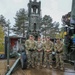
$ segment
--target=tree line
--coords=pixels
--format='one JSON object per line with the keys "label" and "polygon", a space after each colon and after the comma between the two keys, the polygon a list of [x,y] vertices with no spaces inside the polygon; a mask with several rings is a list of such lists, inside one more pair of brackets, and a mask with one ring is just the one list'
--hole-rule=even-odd
{"label": "tree line", "polygon": [[[28,24],[28,18],[29,20],[28,15],[28,11],[27,11],[23,8],[21,8],[18,12],[17,10],[15,17],[14,16],[15,23],[11,29],[10,22],[10,20],[7,20],[6,22],[6,18],[2,15],[0,15],[0,25],[3,27],[5,35],[6,37],[8,34],[8,24],[9,26],[10,31],[9,29],[10,33],[11,33],[11,32],[15,34],[16,35],[25,37],[23,36],[25,36],[27,31],[28,26],[27,22]],[[55,23],[53,20],[51,16],[49,15],[44,15],[44,17],[41,17],[41,22],[40,26],[41,24],[40,29],[40,33],[45,36],[49,36],[53,38],[57,36],[55,35],[57,35],[61,32],[60,31],[59,27],[60,23],[55,21]]]}

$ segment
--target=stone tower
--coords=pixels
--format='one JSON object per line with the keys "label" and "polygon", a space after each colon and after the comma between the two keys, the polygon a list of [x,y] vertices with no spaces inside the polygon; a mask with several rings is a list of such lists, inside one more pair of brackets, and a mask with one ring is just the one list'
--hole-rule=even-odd
{"label": "stone tower", "polygon": [[28,11],[29,23],[29,33],[33,34],[37,33],[38,35],[40,28],[40,16],[41,6],[41,2],[39,1],[38,3],[37,0],[32,0],[34,1],[30,0],[29,0],[28,7]]}

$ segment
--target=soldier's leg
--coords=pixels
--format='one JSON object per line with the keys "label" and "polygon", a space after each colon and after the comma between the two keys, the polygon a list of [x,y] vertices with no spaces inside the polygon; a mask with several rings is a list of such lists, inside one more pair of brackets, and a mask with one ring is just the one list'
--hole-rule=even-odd
{"label": "soldier's leg", "polygon": [[35,55],[34,57],[34,52],[32,52],[32,58],[31,63],[32,61],[32,67],[34,67],[34,59]]}
{"label": "soldier's leg", "polygon": [[42,66],[44,63],[44,51],[43,49],[42,60]]}
{"label": "soldier's leg", "polygon": [[42,65],[42,58],[43,52],[41,50],[40,54],[40,58],[39,56],[40,61],[39,62],[41,67]]}
{"label": "soldier's leg", "polygon": [[54,68],[58,68],[59,66],[59,54],[56,54],[56,67]]}
{"label": "soldier's leg", "polygon": [[40,64],[40,52],[38,52],[38,62],[37,60],[39,66]]}
{"label": "soldier's leg", "polygon": [[36,65],[38,65],[38,56],[39,54],[37,50],[36,55]]}
{"label": "soldier's leg", "polygon": [[34,66],[38,65],[37,64],[37,59],[36,61],[37,53],[38,52],[34,51]]}
{"label": "soldier's leg", "polygon": [[62,71],[64,67],[63,55],[64,54],[60,54],[59,56],[60,60],[60,67]]}
{"label": "soldier's leg", "polygon": [[32,67],[35,67],[36,61],[36,51],[33,51],[32,54]]}
{"label": "soldier's leg", "polygon": [[44,67],[48,66],[47,65],[47,52],[44,52]]}
{"label": "soldier's leg", "polygon": [[52,54],[50,52],[49,57],[49,63],[51,69],[52,67]]}
{"label": "soldier's leg", "polygon": [[28,51],[27,58],[28,58],[27,63],[28,61],[28,68],[31,64],[31,53],[32,52]]}
{"label": "soldier's leg", "polygon": [[49,66],[50,60],[49,61],[50,56],[49,58],[49,53],[47,53],[46,56],[46,65]]}

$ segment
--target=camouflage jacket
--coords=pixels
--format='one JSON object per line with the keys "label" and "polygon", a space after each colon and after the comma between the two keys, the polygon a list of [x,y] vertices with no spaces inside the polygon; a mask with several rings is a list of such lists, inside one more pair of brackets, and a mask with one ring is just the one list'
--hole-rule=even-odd
{"label": "camouflage jacket", "polygon": [[25,45],[25,46],[27,50],[32,49],[34,49],[35,51],[36,47],[36,42],[33,40],[26,40]]}
{"label": "camouflage jacket", "polygon": [[45,43],[44,41],[43,47],[44,51],[48,50],[52,51],[53,47],[53,43],[50,41],[46,41]]}
{"label": "camouflage jacket", "polygon": [[37,50],[40,49],[42,50],[43,48],[43,43],[40,41],[39,43],[37,40],[36,45]]}
{"label": "camouflage jacket", "polygon": [[60,43],[56,43],[54,49],[55,47],[55,51],[62,52],[63,52],[63,43],[61,41]]}

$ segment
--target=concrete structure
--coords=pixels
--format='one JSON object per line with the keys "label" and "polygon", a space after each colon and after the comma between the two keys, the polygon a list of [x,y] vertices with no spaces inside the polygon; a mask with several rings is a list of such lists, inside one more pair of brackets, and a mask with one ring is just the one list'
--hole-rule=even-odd
{"label": "concrete structure", "polygon": [[28,12],[29,22],[29,26],[28,33],[35,34],[35,33],[39,33],[40,29],[40,18],[41,20],[40,16],[41,6],[41,2],[39,1],[38,3],[37,0],[31,1],[33,0],[29,0],[28,7]]}

